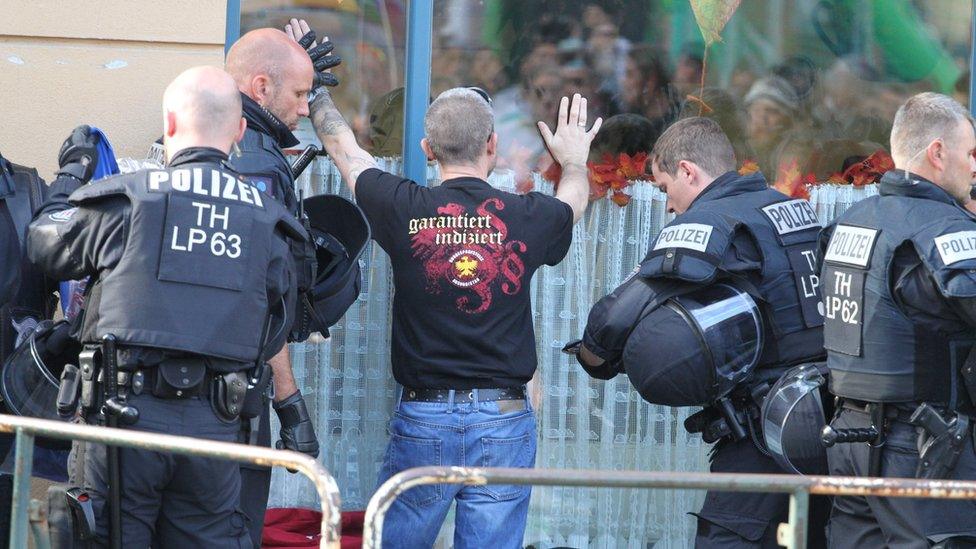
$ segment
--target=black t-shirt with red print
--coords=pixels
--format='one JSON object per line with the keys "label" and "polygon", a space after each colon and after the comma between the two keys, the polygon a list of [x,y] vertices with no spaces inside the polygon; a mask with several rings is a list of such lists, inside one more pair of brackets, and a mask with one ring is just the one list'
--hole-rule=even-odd
{"label": "black t-shirt with red print", "polygon": [[395,289],[392,328],[392,366],[395,379],[405,387],[456,389],[515,387],[531,379],[537,364],[529,289],[532,274],[543,264],[555,265],[565,257],[572,239],[573,213],[569,206],[555,198],[538,193],[518,195],[498,190],[479,178],[458,178],[445,181],[438,187],[428,188],[376,168],[362,172],[356,183],[356,199],[371,224],[373,238],[390,255]]}

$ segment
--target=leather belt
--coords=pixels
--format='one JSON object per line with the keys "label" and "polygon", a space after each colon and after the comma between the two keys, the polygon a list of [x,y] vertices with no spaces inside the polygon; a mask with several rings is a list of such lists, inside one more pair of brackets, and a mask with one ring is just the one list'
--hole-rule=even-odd
{"label": "leather belt", "polygon": [[[886,404],[884,412],[887,419],[893,419],[907,423],[912,415],[913,411],[902,409],[894,404]],[[845,409],[865,414],[870,414],[870,406],[874,403],[841,397],[841,407]]]}
{"label": "leather belt", "polygon": [[164,397],[153,392],[158,383],[158,367],[154,367],[142,368],[134,372],[126,373],[123,380],[123,373],[120,371],[120,387],[124,387],[130,390],[133,394],[138,395],[144,393],[148,393],[161,398],[176,398],[181,399],[197,397],[205,398],[209,397],[210,389],[210,384],[213,377],[209,371],[198,384],[190,388],[179,391],[181,394]]}
{"label": "leather belt", "polygon": [[484,402],[514,400],[522,400],[526,398],[526,392],[524,387],[503,388],[489,388],[458,390],[448,389],[419,389],[404,387],[401,399],[402,401],[447,403],[452,392],[454,393],[453,403],[467,403],[474,402],[476,397],[478,402]]}

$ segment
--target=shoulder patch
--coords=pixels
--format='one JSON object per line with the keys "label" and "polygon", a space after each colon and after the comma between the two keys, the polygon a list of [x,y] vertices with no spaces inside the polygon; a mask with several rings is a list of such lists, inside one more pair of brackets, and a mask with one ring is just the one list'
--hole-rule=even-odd
{"label": "shoulder patch", "polygon": [[70,220],[74,215],[77,211],[77,207],[69,208],[70,209],[61,210],[51,214],[50,213],[48,217],[53,221],[60,222],[66,222]]}
{"label": "shoulder patch", "polygon": [[815,228],[819,229],[821,225],[814,210],[807,200],[795,199],[776,203],[760,208],[773,225],[779,235],[782,235]]}
{"label": "shoulder patch", "polygon": [[940,236],[935,238],[934,242],[944,264],[949,265],[964,260],[976,258],[976,231],[960,231]]}
{"label": "shoulder patch", "polygon": [[877,237],[879,230],[848,225],[838,224],[831,237],[824,257],[824,261],[842,263],[867,268],[873,251],[873,247]]}
{"label": "shoulder patch", "polygon": [[659,235],[654,247],[654,251],[665,248],[685,248],[701,252],[705,252],[713,230],[713,226],[697,223],[683,223],[664,228]]}

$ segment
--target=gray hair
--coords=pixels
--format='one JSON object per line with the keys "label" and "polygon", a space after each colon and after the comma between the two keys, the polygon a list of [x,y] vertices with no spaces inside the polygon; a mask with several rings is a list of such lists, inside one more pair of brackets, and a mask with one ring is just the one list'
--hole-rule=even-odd
{"label": "gray hair", "polygon": [[443,92],[432,102],[425,115],[424,126],[426,138],[436,160],[443,164],[452,165],[460,164],[464,165],[476,163],[485,152],[486,144],[493,131],[494,123],[492,110],[486,100],[475,91],[465,88],[453,88]]}
{"label": "gray hair", "polygon": [[890,138],[892,157],[899,168],[908,169],[911,162],[921,154],[930,143],[939,138],[951,139],[955,137],[960,122],[973,123],[973,117],[962,105],[950,97],[942,94],[931,92],[924,92],[909,98],[898,110],[895,116]]}
{"label": "gray hair", "polygon": [[651,155],[659,170],[672,176],[676,174],[679,162],[683,160],[694,163],[711,176],[718,176],[736,168],[736,158],[732,144],[718,123],[706,117],[688,117],[675,122],[658,138]]}

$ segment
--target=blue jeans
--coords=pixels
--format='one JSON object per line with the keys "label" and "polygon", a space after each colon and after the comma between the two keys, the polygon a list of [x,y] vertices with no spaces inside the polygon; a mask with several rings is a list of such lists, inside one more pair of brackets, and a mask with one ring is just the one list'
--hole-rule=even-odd
{"label": "blue jeans", "polygon": [[[535,415],[528,401],[504,401],[500,412],[498,402],[478,402],[476,389],[474,403],[454,404],[452,395],[449,403],[402,402],[399,398],[389,425],[390,439],[379,476],[378,486],[400,471],[419,466],[516,467],[530,468],[534,466],[537,442]],[[383,547],[417,549],[432,546],[453,500],[457,500],[454,545],[455,549],[478,548],[521,548],[526,523],[531,487],[526,485],[502,485],[470,486],[437,484],[414,487],[395,499],[384,520]]]}

